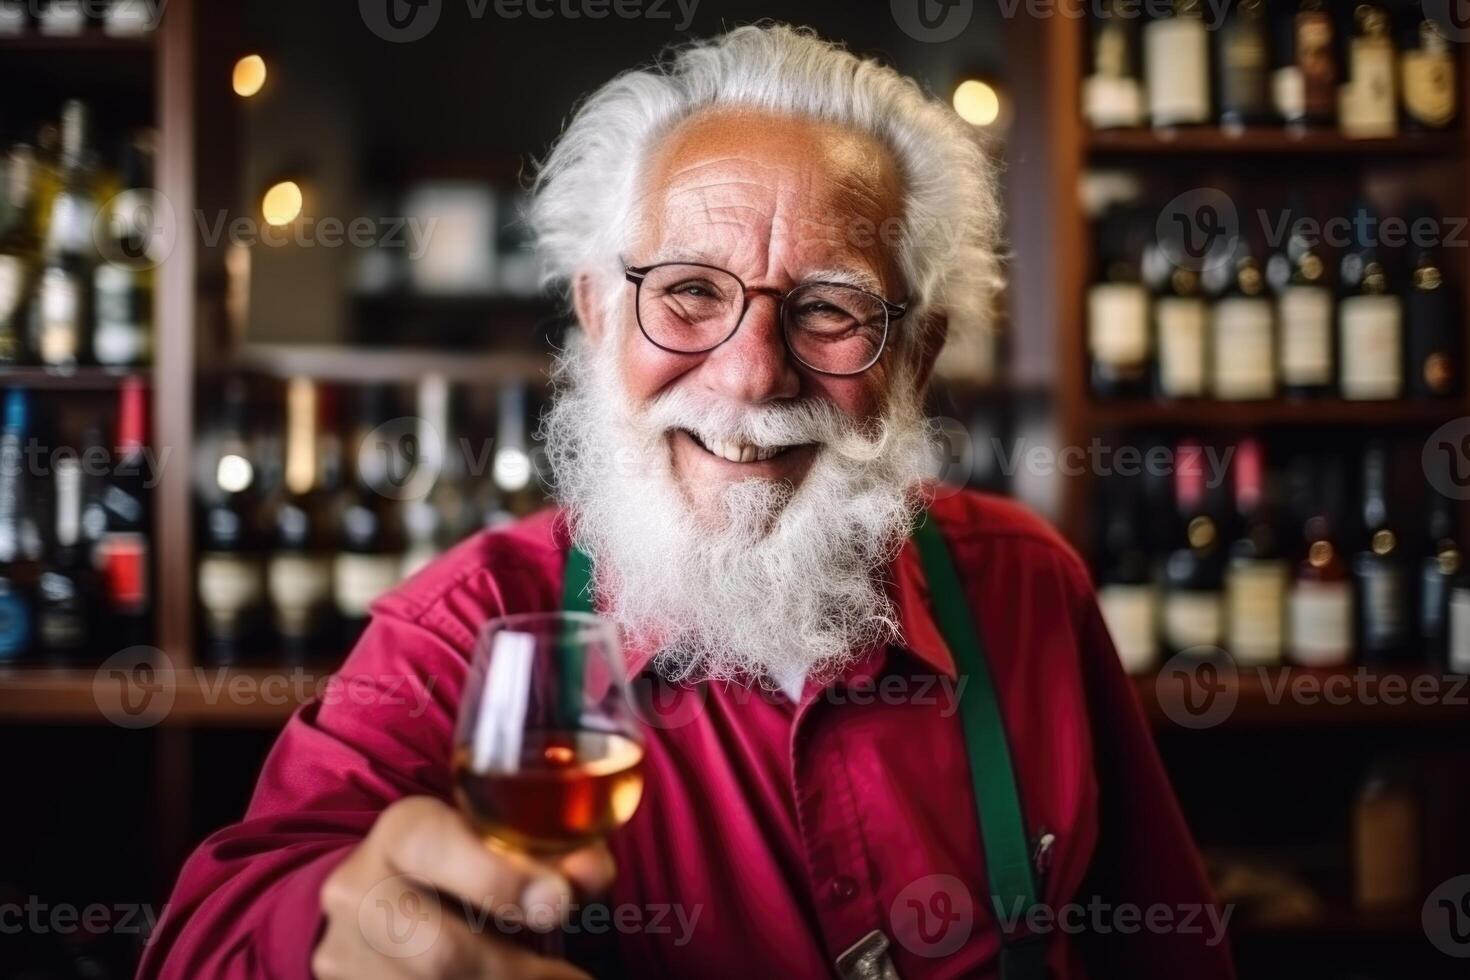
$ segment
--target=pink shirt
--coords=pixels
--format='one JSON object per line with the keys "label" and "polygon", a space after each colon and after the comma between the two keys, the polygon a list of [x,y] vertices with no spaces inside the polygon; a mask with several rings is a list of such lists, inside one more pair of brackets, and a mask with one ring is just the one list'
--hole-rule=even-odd
{"label": "pink shirt", "polygon": [[[890,570],[906,645],[872,653],[823,690],[809,684],[800,701],[726,685],[666,685],[644,670],[650,651],[629,651],[630,668],[657,704],[648,714],[647,788],[638,813],[610,842],[620,871],[605,910],[579,916],[567,948],[600,958],[595,972],[645,977],[817,977],[831,975],[838,955],[875,929],[889,937],[891,958],[904,979],[996,975],[999,911],[989,899],[956,697],[954,662],[936,627],[916,550],[908,543]],[[1053,531],[1013,503],[964,491],[932,507],[984,631],[1030,830],[1055,836],[1039,891],[1048,919],[1033,922],[1050,937],[1049,967],[1058,978],[1233,977],[1229,950],[1198,859],[1135,699],[1102,623],[1084,565]],[[462,544],[376,605],[373,623],[340,672],[358,695],[306,706],[288,723],[271,753],[245,820],[210,837],[188,861],[140,975],[185,978],[304,977],[321,926],[318,887],[388,803],[410,794],[451,798],[448,763],[459,694],[479,625],[498,613],[558,608],[567,543],[564,522],[550,510]]]}

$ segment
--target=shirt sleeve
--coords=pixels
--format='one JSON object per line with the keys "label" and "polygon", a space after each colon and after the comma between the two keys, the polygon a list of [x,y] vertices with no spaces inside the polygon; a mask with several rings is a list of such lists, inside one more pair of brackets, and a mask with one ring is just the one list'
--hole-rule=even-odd
{"label": "shirt sleeve", "polygon": [[323,880],[364,836],[385,806],[404,796],[427,794],[448,798],[447,774],[457,696],[465,674],[465,657],[442,634],[408,619],[376,615],[341,670],[323,682],[315,701],[294,714],[271,751],[244,820],[209,837],[188,860],[144,955],[139,976],[177,979],[309,978],[309,962],[323,922],[317,898]]}
{"label": "shirt sleeve", "polygon": [[1226,910],[1217,906],[1201,860],[1169,782],[1133,686],[1123,670],[1090,588],[1078,612],[1099,790],[1099,840],[1089,875],[1079,892],[1079,901],[1096,901],[1109,910],[1106,929],[1089,930],[1080,938],[1089,976],[1168,980],[1184,976],[1196,980],[1233,980],[1235,975],[1228,938]]}

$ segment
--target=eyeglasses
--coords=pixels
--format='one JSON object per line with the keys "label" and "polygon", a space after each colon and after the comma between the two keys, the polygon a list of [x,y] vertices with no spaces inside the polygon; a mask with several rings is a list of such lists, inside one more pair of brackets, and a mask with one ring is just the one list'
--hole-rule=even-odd
{"label": "eyeglasses", "polygon": [[862,373],[876,363],[885,346],[890,324],[903,318],[908,308],[851,285],[819,281],[804,283],[785,293],[769,288],[750,288],[728,270],[703,264],[672,262],[624,269],[627,280],[636,286],[636,313],[641,332],[656,347],[674,353],[703,353],[728,341],[740,327],[754,294],[770,295],[777,300],[784,341],[793,358],[811,370],[828,375],[852,375]]}

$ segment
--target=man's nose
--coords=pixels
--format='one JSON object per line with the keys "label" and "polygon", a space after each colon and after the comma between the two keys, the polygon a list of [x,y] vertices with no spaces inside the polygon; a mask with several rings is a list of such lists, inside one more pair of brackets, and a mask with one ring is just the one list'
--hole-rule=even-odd
{"label": "man's nose", "polygon": [[703,367],[707,384],[729,398],[756,404],[776,399],[794,397],[799,393],[800,381],[796,366],[785,344],[779,314],[780,298],[765,291],[751,296],[743,318],[732,337],[710,353]]}

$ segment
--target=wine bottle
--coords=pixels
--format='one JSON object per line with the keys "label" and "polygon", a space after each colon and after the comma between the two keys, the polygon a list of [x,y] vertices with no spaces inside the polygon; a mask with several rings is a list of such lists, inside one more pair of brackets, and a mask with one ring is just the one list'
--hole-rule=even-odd
{"label": "wine bottle", "polygon": [[210,660],[218,664],[236,664],[250,659],[261,640],[265,587],[263,547],[257,524],[258,492],[254,455],[245,429],[246,393],[242,379],[233,376],[224,383],[219,441],[212,478],[202,502],[198,586],[204,647]]}
{"label": "wine bottle", "polygon": [[1339,118],[1342,133],[1351,138],[1386,138],[1397,134],[1397,57],[1390,29],[1390,17],[1382,7],[1374,3],[1360,3],[1353,12],[1355,29],[1348,51],[1349,81],[1340,89]]}
{"label": "wine bottle", "polygon": [[1450,672],[1463,675],[1470,675],[1470,571],[1463,569],[1453,580],[1449,595],[1448,621],[1447,628],[1448,632],[1446,666]]}
{"label": "wine bottle", "polygon": [[1274,100],[1278,113],[1287,124],[1298,128],[1330,125],[1335,118],[1338,94],[1338,76],[1334,42],[1333,20],[1324,0],[1301,0],[1294,14],[1286,24],[1289,34],[1287,63],[1277,71],[1273,84]]}
{"label": "wine bottle", "polygon": [[1353,212],[1354,245],[1341,259],[1341,288],[1343,292],[1338,311],[1340,367],[1339,386],[1343,398],[1359,400],[1392,399],[1401,396],[1403,387],[1403,313],[1401,299],[1391,293],[1386,272],[1374,243],[1377,218],[1367,205],[1359,205]]}
{"label": "wine bottle", "polygon": [[1354,903],[1358,908],[1371,911],[1416,906],[1422,893],[1420,876],[1422,814],[1411,776],[1401,765],[1376,759],[1356,797],[1352,818]]}
{"label": "wine bottle", "polygon": [[1150,122],[1154,127],[1165,128],[1209,123],[1211,116],[1211,99],[1209,69],[1209,38],[1203,18],[1201,0],[1174,0],[1172,7],[1162,16],[1147,23],[1143,29],[1144,59],[1147,99]]}
{"label": "wine bottle", "polygon": [[1380,441],[1368,445],[1363,458],[1362,511],[1367,546],[1355,556],[1353,568],[1357,591],[1359,645],[1365,664],[1390,664],[1404,657],[1408,651],[1410,613],[1404,552],[1399,533],[1390,521],[1389,507],[1387,450]]}
{"label": "wine bottle", "polygon": [[1435,131],[1447,129],[1456,119],[1458,107],[1458,83],[1454,57],[1450,45],[1437,21],[1421,14],[1414,26],[1413,36],[1403,52],[1401,61],[1403,116],[1408,127],[1417,130]]}
{"label": "wine bottle", "polygon": [[1333,348],[1333,299],[1325,280],[1325,264],[1299,226],[1305,210],[1298,199],[1288,209],[1289,233],[1283,248],[1268,259],[1267,275],[1276,293],[1276,316],[1278,327],[1278,372],[1283,393],[1291,397],[1319,397],[1331,393],[1334,379]]}
{"label": "wine bottle", "polygon": [[1091,382],[1093,391],[1098,397],[1112,398],[1138,396],[1146,393],[1149,375],[1150,341],[1148,295],[1140,276],[1141,242],[1135,252],[1133,239],[1136,215],[1131,209],[1112,208],[1098,220],[1098,261],[1104,280],[1091,285],[1088,294],[1088,344],[1091,357]]}
{"label": "wine bottle", "polygon": [[1226,640],[1231,654],[1241,664],[1273,664],[1281,662],[1284,642],[1288,569],[1278,549],[1278,531],[1268,497],[1263,448],[1257,439],[1247,437],[1238,446],[1234,457],[1235,495],[1239,535],[1232,546],[1225,576]]}
{"label": "wine bottle", "polygon": [[43,262],[30,312],[30,340],[34,357],[43,365],[64,370],[74,368],[81,358],[87,327],[91,322],[91,294],[93,251],[92,225],[96,209],[88,166],[88,110],[82,102],[72,99],[63,106],[60,160],[62,186],[51,204]]}
{"label": "wine bottle", "polygon": [[403,501],[403,523],[407,543],[400,578],[406,579],[432,561],[448,543],[449,526],[458,516],[463,503],[458,490],[461,455],[448,453],[450,409],[450,391],[446,379],[440,375],[429,375],[420,380],[416,392],[416,412],[418,420],[418,466],[430,465],[436,468],[433,481],[421,494]]}
{"label": "wine bottle", "polygon": [[[1463,570],[1463,558],[1456,539],[1454,517],[1449,500],[1431,487],[1428,492],[1427,549],[1421,565],[1419,595],[1419,635],[1427,658],[1434,663],[1446,663],[1449,651],[1449,638],[1450,597],[1453,586]],[[1447,461],[1442,457],[1436,457],[1436,466],[1447,467]],[[1441,469],[1441,476],[1448,475]]]}
{"label": "wine bottle", "polygon": [[38,30],[43,36],[74,37],[83,34],[87,25],[87,6],[83,0],[43,0],[36,13]]}
{"label": "wine bottle", "polygon": [[32,293],[39,264],[40,248],[36,234],[35,189],[37,163],[33,148],[18,143],[8,154],[5,170],[4,226],[0,230],[0,365],[13,365],[23,360],[27,334],[28,300]]}
{"label": "wine bottle", "polygon": [[387,419],[385,389],[377,385],[363,385],[359,390],[359,413],[351,443],[357,461],[355,486],[348,494],[338,519],[338,547],[333,566],[334,596],[345,648],[352,646],[367,626],[371,603],[398,584],[403,564],[404,544],[400,516],[389,493],[391,471],[406,468],[406,461],[394,457],[400,450],[399,444],[390,445],[373,437],[374,430]]}
{"label": "wine bottle", "polygon": [[1146,278],[1153,294],[1154,345],[1157,351],[1154,376],[1154,389],[1160,397],[1168,399],[1200,398],[1206,394],[1208,378],[1206,372],[1206,340],[1208,329],[1208,306],[1200,290],[1200,276],[1193,270],[1173,265],[1156,245],[1145,253]]}
{"label": "wine bottle", "polygon": [[1098,600],[1101,612],[1121,661],[1128,673],[1139,674],[1153,669],[1158,663],[1158,626],[1159,596],[1144,538],[1145,523],[1132,485],[1117,478],[1111,484],[1110,504],[1105,515],[1105,528],[1099,573]]}
{"label": "wine bottle", "polygon": [[48,558],[39,575],[36,593],[36,635],[39,647],[53,662],[74,662],[87,650],[93,627],[91,604],[95,589],[80,541],[82,481],[81,461],[77,456],[58,457],[54,463],[55,503],[54,536]]}
{"label": "wine bottle", "polygon": [[493,483],[504,496],[505,506],[517,516],[524,516],[541,505],[536,489],[537,469],[531,453],[530,420],[533,416],[528,410],[529,394],[525,382],[511,382],[501,387],[498,397],[497,438],[492,467]]}
{"label": "wine bottle", "polygon": [[1239,247],[1235,263],[1235,275],[1226,294],[1216,301],[1211,311],[1210,326],[1211,387],[1214,396],[1223,400],[1270,399],[1276,392],[1276,357],[1274,337],[1274,311],[1259,266],[1243,242]]}
{"label": "wine bottle", "polygon": [[1218,47],[1216,60],[1221,123],[1226,129],[1265,122],[1271,114],[1269,41],[1264,0],[1237,0],[1217,34]]}
{"label": "wine bottle", "polygon": [[28,394],[20,389],[11,389],[5,395],[3,423],[0,427],[0,664],[12,663],[24,656],[31,646],[33,622],[31,602],[35,576],[22,551],[20,522],[25,488],[24,442],[29,424],[30,403]]}
{"label": "wine bottle", "polygon": [[318,444],[319,394],[316,384],[307,378],[293,378],[287,385],[286,457],[283,484],[270,509],[275,544],[267,565],[267,586],[275,626],[287,662],[299,663],[335,653],[331,645],[335,631],[330,533],[329,495],[326,487],[325,460]]}
{"label": "wine bottle", "polygon": [[[1405,299],[1406,367],[1409,395],[1422,399],[1448,398],[1459,393],[1461,380],[1458,305],[1454,292],[1446,282],[1436,248],[1426,243],[1418,252],[1409,290]],[[1420,208],[1411,223],[1411,229],[1427,222],[1435,227],[1441,226]]]}
{"label": "wine bottle", "polygon": [[1083,115],[1093,128],[1100,129],[1140,126],[1143,121],[1143,94],[1138,72],[1138,41],[1134,18],[1126,13],[1124,0],[1109,0],[1093,23],[1092,42],[1092,68],[1083,85]]}
{"label": "wine bottle", "polygon": [[96,323],[92,341],[93,355],[99,364],[118,368],[145,364],[150,357],[152,331],[154,240],[157,233],[152,226],[156,220],[151,199],[151,147],[145,137],[131,141],[124,153],[121,171],[124,190],[113,198],[104,217],[107,234],[102,259],[95,267],[93,281]]}
{"label": "wine bottle", "polygon": [[1217,522],[1209,512],[1206,499],[1203,448],[1196,442],[1184,441],[1176,449],[1175,493],[1178,522],[1175,543],[1164,562],[1161,613],[1162,642],[1167,653],[1174,654],[1197,647],[1218,647],[1223,639],[1223,624],[1221,547]]}
{"label": "wine bottle", "polygon": [[150,520],[146,487],[149,480],[149,462],[147,452],[146,392],[141,378],[124,379],[119,394],[114,462],[101,491],[101,502],[107,526],[97,544],[94,559],[102,571],[104,612],[110,641],[120,648],[147,642],[151,607],[149,530]]}

